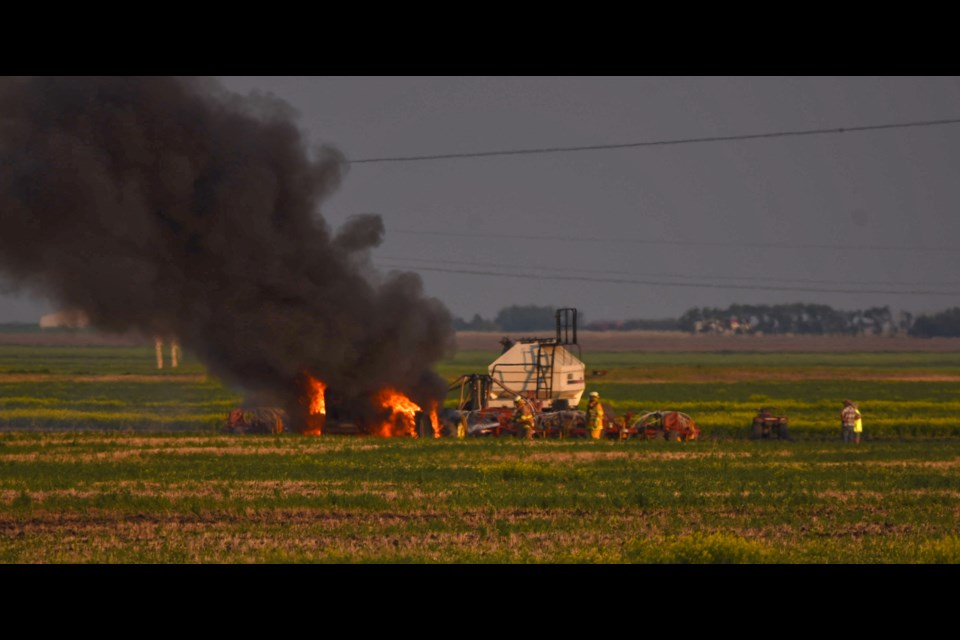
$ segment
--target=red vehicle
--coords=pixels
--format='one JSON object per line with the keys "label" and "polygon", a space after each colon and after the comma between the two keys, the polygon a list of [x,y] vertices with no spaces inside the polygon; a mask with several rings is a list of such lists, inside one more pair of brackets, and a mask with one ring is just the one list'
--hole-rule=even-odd
{"label": "red vehicle", "polygon": [[624,425],[619,432],[621,438],[664,439],[674,441],[689,441],[699,438],[701,431],[692,418],[685,413],[674,411],[653,411],[644,413],[634,419],[630,414],[626,418]]}
{"label": "red vehicle", "polygon": [[783,440],[791,440],[788,431],[788,418],[775,409],[766,407],[759,409],[757,416],[753,420],[751,426],[751,438],[756,439],[775,438]]}

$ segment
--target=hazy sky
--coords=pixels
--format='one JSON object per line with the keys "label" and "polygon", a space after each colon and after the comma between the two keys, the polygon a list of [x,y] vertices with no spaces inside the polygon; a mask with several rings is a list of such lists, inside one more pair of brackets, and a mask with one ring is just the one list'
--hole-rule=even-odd
{"label": "hazy sky", "polygon": [[[552,153],[353,164],[340,190],[321,207],[321,215],[335,228],[354,213],[378,213],[384,218],[387,239],[373,254],[378,266],[421,272],[427,293],[444,301],[453,314],[468,319],[477,313],[490,319],[507,304],[577,306],[588,320],[674,317],[695,306],[726,306],[733,303],[819,302],[843,309],[888,305],[895,310],[936,311],[960,305],[960,123],[834,134]],[[224,77],[221,82],[232,91],[271,93],[291,104],[310,143],[337,146],[350,160],[632,143],[853,127],[960,118],[960,77],[743,77]],[[0,321],[32,321],[55,305],[24,292],[0,297]]]}

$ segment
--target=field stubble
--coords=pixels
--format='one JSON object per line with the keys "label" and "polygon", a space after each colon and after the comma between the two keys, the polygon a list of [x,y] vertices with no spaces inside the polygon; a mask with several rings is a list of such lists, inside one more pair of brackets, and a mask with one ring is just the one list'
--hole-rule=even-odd
{"label": "field stubble", "polygon": [[[478,440],[387,440],[340,437],[227,437],[215,431],[241,395],[216,383],[189,355],[181,371],[156,371],[151,346],[144,344],[36,344],[30,341],[0,346],[0,561],[18,563],[498,562],[503,563],[924,563],[959,562],[960,442],[958,427],[960,357],[953,343],[931,350],[733,352],[724,347],[693,352],[650,349],[589,351],[583,339],[589,383],[617,413],[674,409],[690,413],[704,429],[704,440],[690,443]],[[790,416],[793,442],[746,441],[748,425],[758,406],[781,406]],[[859,399],[865,420],[865,440],[858,448],[839,443],[839,400]],[[483,371],[496,352],[462,350],[437,368],[448,380],[467,371]]]}
{"label": "field stubble", "polygon": [[426,441],[290,436],[231,438],[196,435],[184,442],[176,435],[90,434],[47,434],[44,438],[0,433],[0,559],[6,562],[191,562],[500,562],[504,563],[629,562],[869,563],[950,562],[960,561],[957,526],[960,515],[960,441],[871,444],[743,442],[614,442]]}

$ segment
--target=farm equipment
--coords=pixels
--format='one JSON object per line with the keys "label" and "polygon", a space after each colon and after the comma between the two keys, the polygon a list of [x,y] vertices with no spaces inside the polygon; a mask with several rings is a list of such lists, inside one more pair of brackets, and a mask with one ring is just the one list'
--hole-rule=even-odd
{"label": "farm equipment", "polygon": [[758,410],[757,416],[753,418],[751,426],[751,439],[764,439],[777,438],[783,440],[787,440],[791,439],[788,432],[788,417],[776,414],[781,413],[774,409],[765,407]]}
{"label": "farm equipment", "polygon": [[441,411],[440,420],[447,435],[459,434],[474,436],[520,435],[513,424],[514,403],[518,397],[531,408],[535,418],[534,437],[576,437],[586,434],[584,414],[576,409],[585,388],[585,365],[579,358],[579,346],[577,342],[577,309],[565,308],[556,311],[556,335],[550,338],[504,338],[501,342],[503,349],[499,357],[490,364],[486,374],[464,374],[453,382],[448,391],[459,393],[457,408]]}
{"label": "farm equipment", "polygon": [[[524,436],[513,423],[514,408],[488,406],[477,409],[444,409],[439,413],[442,435],[463,437],[468,436]],[[535,420],[534,438],[590,438],[590,432],[586,424],[586,415],[584,411],[566,408],[560,409],[552,408],[546,409],[538,402],[531,400],[524,400],[532,408]],[[604,417],[604,437],[619,437],[620,428],[615,419],[612,410],[608,409]],[[489,381],[489,377],[481,374],[470,374],[483,377]],[[463,383],[462,379],[455,383],[454,388]]]}
{"label": "farm equipment", "polygon": [[[502,354],[489,366],[487,374],[466,374],[455,380],[448,390],[460,392],[457,409],[445,409],[439,416],[445,435],[482,436],[521,435],[513,425],[513,402],[518,396],[533,409],[535,420],[534,436],[541,438],[590,438],[585,412],[576,409],[585,388],[585,364],[569,350],[577,344],[576,325],[577,309],[559,309],[556,314],[556,336],[552,338],[521,338],[515,341],[504,338]],[[647,439],[659,438],[684,441],[698,439],[701,430],[689,415],[674,411],[657,411],[645,413],[635,418],[631,412],[617,418],[611,407],[604,405],[602,437],[616,440],[637,437]]]}
{"label": "farm equipment", "polygon": [[624,421],[624,426],[620,432],[620,438],[664,439],[670,441],[688,441],[697,439],[701,432],[693,419],[685,413],[674,411],[653,411],[644,413],[635,419],[630,416]]}
{"label": "farm equipment", "polygon": [[[576,409],[585,389],[585,364],[580,360],[577,339],[577,309],[565,308],[556,311],[556,335],[551,338],[503,338],[503,352],[489,367],[487,374],[464,374],[453,382],[448,392],[459,392],[457,408],[442,411],[439,418],[445,435],[486,436],[521,435],[513,425],[514,401],[518,396],[532,409],[535,419],[534,438],[590,438],[584,411]],[[620,427],[611,408],[604,406],[604,433],[605,437],[619,437]]]}

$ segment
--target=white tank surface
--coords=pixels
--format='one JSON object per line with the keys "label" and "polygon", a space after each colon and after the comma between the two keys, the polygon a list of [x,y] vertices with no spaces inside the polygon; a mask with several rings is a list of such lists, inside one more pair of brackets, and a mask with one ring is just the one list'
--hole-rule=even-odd
{"label": "white tank surface", "polygon": [[[534,398],[542,402],[542,408],[552,408],[559,400],[566,401],[569,408],[576,408],[585,389],[585,364],[564,346],[553,341],[531,340],[520,340],[512,345],[487,368],[491,377],[505,387],[527,398]],[[490,392],[489,407],[512,407],[515,396],[495,384]]]}

